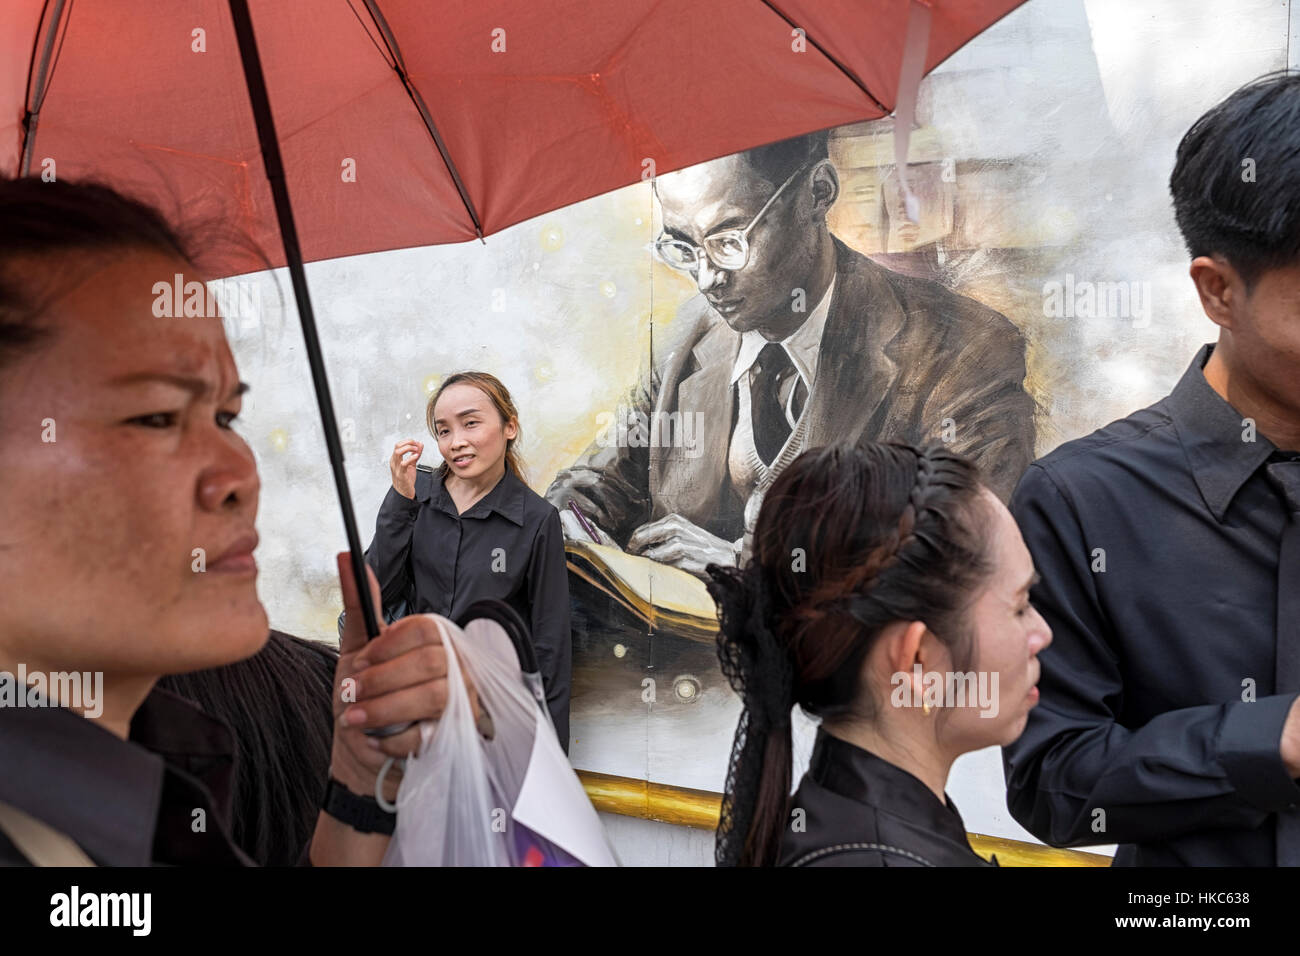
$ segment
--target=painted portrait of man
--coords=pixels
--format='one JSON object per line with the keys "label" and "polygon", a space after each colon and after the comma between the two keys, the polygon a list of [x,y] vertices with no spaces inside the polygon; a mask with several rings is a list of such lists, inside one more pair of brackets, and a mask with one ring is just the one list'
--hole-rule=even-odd
{"label": "painted portrait of man", "polygon": [[670,347],[655,347],[651,367],[628,400],[629,417],[650,430],[640,441],[596,441],[576,463],[559,471],[546,496],[562,512],[569,537],[587,535],[566,505],[576,503],[603,542],[701,576],[708,563],[737,564],[767,486],[804,449],[841,440],[942,441],[977,461],[989,486],[1005,499],[1035,452],[1034,404],[1025,388],[1025,343],[1019,329],[999,313],[936,282],[890,270],[857,252],[832,233],[826,217],[840,194],[840,177],[828,154],[826,131],[740,153],[662,176],[653,189],[663,226],[652,247],[659,260],[691,276],[699,292],[679,308]]}

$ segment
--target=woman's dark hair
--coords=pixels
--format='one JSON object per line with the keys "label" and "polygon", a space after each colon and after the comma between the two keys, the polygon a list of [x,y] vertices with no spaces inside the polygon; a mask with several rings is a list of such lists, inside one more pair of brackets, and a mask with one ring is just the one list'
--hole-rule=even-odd
{"label": "woman's dark hair", "polygon": [[1239,88],[1203,115],[1188,129],[1177,147],[1176,162],[1169,181],[1177,223],[1191,257],[1220,254],[1238,271],[1249,289],[1263,272],[1295,263],[1300,256],[1300,72],[1280,72],[1263,76]]}
{"label": "woman's dark hair", "polygon": [[764,498],[754,532],[751,559],[741,568],[709,565],[709,590],[719,608],[718,650],[722,670],[744,703],[733,745],[716,844],[718,865],[763,866],[777,862],[792,774],[791,708],[797,703],[810,715],[825,718],[854,714],[871,720],[876,709],[872,689],[860,686],[863,660],[886,624],[920,620],[950,649],[957,667],[967,668],[973,648],[965,613],[991,567],[984,544],[990,514],[982,500],[977,469],[970,461],[939,446],[923,449],[901,444],[843,443],[805,451],[778,476]]}
{"label": "woman's dark hair", "polygon": [[0,369],[26,350],[39,344],[47,333],[37,321],[44,304],[36,300],[13,265],[15,259],[130,248],[154,249],[193,263],[193,255],[178,233],[155,208],[126,196],[108,186],[92,182],[44,181],[39,175],[0,180]]}
{"label": "woman's dark hair", "polygon": [[236,749],[232,802],[232,839],[262,866],[296,865],[311,839],[323,799],[330,764],[333,729],[332,692],[338,653],[329,645],[272,631],[266,645],[254,656],[226,666],[161,678],[157,686],[187,699],[231,727]]}
{"label": "woman's dark hair", "polygon": [[[228,274],[236,267],[256,263],[269,270],[273,264],[256,242],[234,224],[226,210],[200,199],[184,204],[174,198],[170,204],[187,209],[184,228],[177,227],[153,204],[131,197],[115,187],[91,181],[44,181],[39,175],[16,178],[0,178],[0,370],[47,338],[51,331],[39,321],[47,304],[24,274],[24,260],[67,256],[68,265],[75,265],[79,256],[135,250],[151,250],[174,256],[201,272]],[[57,292],[57,285],[40,291],[47,297]]]}

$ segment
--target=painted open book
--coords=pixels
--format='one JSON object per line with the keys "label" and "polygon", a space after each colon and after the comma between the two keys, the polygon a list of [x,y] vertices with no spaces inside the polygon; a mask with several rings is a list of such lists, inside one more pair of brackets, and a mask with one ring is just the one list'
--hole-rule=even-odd
{"label": "painted open book", "polygon": [[611,547],[581,540],[567,540],[565,546],[568,569],[608,595],[647,625],[696,640],[713,642],[718,628],[716,606],[703,581],[686,571]]}

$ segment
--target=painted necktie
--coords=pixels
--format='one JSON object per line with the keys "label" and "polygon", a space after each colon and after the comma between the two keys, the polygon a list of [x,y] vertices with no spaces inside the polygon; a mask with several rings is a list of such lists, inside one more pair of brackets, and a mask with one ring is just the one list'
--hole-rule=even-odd
{"label": "painted necktie", "polygon": [[755,448],[764,464],[771,464],[789,436],[791,429],[781,399],[781,384],[788,375],[795,372],[793,364],[784,347],[778,343],[770,342],[764,346],[755,362],[751,390],[751,411]]}

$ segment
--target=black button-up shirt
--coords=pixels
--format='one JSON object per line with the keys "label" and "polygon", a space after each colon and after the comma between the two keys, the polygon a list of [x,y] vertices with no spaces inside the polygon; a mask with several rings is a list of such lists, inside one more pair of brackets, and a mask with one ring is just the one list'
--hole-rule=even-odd
{"label": "black button-up shirt", "polygon": [[[75,712],[59,707],[0,707],[0,799],[70,837],[96,864],[113,866],[182,865],[255,865],[229,837],[229,799],[235,760],[233,739],[227,726],[176,695],[155,688],[135,712],[126,741]],[[0,831],[0,865],[21,865],[29,862]],[[196,810],[203,810],[203,830],[195,833]]]}
{"label": "black button-up shirt", "polygon": [[[819,729],[808,769],[790,800],[787,820],[799,819],[802,826],[788,826],[781,843],[779,865],[852,867],[995,866],[971,850],[962,817],[948,796],[942,804],[931,789],[916,776],[861,748]],[[795,810],[803,810],[802,818],[794,817]]]}
{"label": "black button-up shirt", "polygon": [[423,469],[417,470],[415,499],[409,499],[390,487],[376,521],[376,534],[366,556],[381,585],[385,608],[406,598],[412,613],[434,613],[455,621],[473,602],[492,597],[510,604],[529,625],[550,712],[560,742],[567,752],[571,666],[570,607],[562,525],[556,508],[535,493],[509,467],[493,489],[461,515],[439,475]]}
{"label": "black button-up shirt", "polygon": [[1044,842],[1060,847],[1119,842],[1116,865],[1274,865],[1276,815],[1300,802],[1300,786],[1287,774],[1279,752],[1281,730],[1297,693],[1275,693],[1279,545],[1288,521],[1287,506],[1262,467],[1277,450],[1207,384],[1202,370],[1213,347],[1204,347],[1167,398],[1079,440],[1068,442],[1029,468],[1013,496],[1012,508],[1041,577],[1030,598],[1054,631],[1054,641],[1041,655],[1040,699],[1021,738],[1004,751],[1009,807],[1014,817]]}

